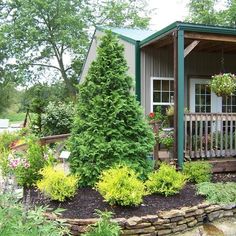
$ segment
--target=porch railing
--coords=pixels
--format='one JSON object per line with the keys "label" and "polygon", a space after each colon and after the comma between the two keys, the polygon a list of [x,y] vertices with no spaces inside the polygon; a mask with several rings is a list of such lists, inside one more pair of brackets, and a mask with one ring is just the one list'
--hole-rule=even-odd
{"label": "porch railing", "polygon": [[184,117],[185,127],[185,157],[196,158],[224,157],[236,156],[236,113],[186,113]]}

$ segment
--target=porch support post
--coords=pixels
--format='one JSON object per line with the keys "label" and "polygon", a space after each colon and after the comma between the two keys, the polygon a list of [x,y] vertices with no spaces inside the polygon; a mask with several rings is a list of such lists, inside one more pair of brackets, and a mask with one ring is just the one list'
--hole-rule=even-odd
{"label": "porch support post", "polygon": [[137,101],[141,103],[141,60],[140,55],[141,57],[140,52],[140,42],[138,41],[136,41],[135,48],[135,92]]}
{"label": "porch support post", "polygon": [[177,71],[177,91],[178,89],[177,98],[177,125],[178,129],[177,136],[177,146],[178,166],[181,170],[183,166],[184,156],[184,106],[184,31],[182,30],[178,30],[177,43],[177,56],[178,62]]}

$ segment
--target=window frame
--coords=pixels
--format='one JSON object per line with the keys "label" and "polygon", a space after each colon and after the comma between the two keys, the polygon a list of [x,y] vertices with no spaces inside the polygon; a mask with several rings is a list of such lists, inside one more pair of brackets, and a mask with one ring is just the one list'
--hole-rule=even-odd
{"label": "window frame", "polygon": [[[153,106],[167,106],[174,105],[174,102],[154,102],[154,90],[153,86],[154,80],[170,81],[174,81],[174,78],[172,77],[151,77],[151,97],[150,95],[151,99],[151,107],[150,111],[153,112]],[[168,92],[171,93],[169,92],[173,92],[169,90]],[[160,90],[161,92],[162,94],[162,90]],[[174,90],[173,91],[174,93]]]}

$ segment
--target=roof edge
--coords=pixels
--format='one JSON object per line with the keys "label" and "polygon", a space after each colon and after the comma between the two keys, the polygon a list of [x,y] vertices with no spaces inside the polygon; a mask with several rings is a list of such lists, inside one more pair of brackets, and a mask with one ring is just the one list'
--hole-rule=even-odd
{"label": "roof edge", "polygon": [[230,27],[222,26],[212,25],[198,24],[182,22],[178,22],[178,28],[182,30],[189,31],[197,32],[208,33],[219,34],[236,35],[236,28],[234,27]]}
{"label": "roof edge", "polygon": [[176,29],[176,30],[180,30],[196,32],[204,33],[219,34],[232,35],[236,35],[236,28],[234,27],[229,27],[213,25],[207,25],[201,24],[189,23],[177,21],[156,32],[150,36],[140,42],[140,46],[142,47],[148,44],[154,40],[159,37],[162,37]]}
{"label": "roof edge", "polygon": [[144,46],[150,42],[163,35],[165,35],[177,28],[179,24],[178,20],[177,22],[175,22],[162,29],[161,30],[156,32],[150,36],[140,42],[140,45],[141,47]]}
{"label": "roof edge", "polygon": [[[136,42],[140,42],[126,36],[120,34],[113,31],[111,32],[116,35],[121,39],[122,39],[127,42],[132,43],[130,44],[136,45]],[[101,26],[96,26],[96,30],[102,31],[103,32],[107,30],[110,30],[108,29],[107,29]]]}

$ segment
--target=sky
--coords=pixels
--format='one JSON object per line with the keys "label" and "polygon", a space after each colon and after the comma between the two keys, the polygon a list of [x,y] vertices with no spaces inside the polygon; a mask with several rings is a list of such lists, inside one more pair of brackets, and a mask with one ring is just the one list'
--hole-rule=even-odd
{"label": "sky", "polygon": [[161,29],[170,24],[176,21],[183,21],[188,14],[188,10],[187,5],[189,1],[190,0],[148,0],[150,9],[151,8],[156,8],[155,13],[151,20],[150,24],[150,28],[153,30],[157,30]]}

